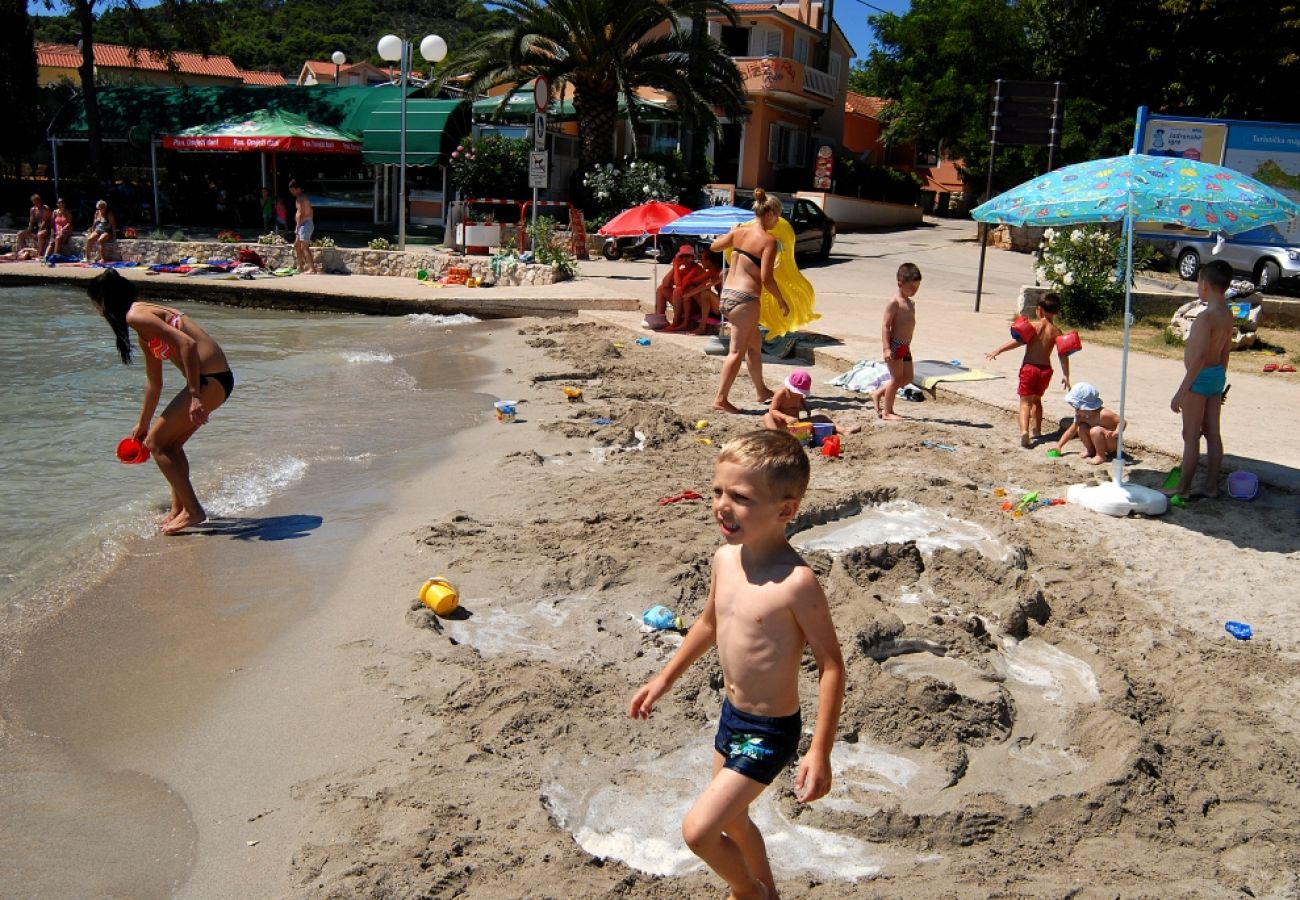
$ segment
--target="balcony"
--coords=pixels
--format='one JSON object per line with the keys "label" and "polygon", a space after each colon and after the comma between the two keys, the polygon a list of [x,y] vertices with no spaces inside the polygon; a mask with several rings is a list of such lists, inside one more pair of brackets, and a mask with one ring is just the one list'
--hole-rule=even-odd
{"label": "balcony", "polygon": [[836,85],[829,75],[800,63],[792,58],[770,57],[739,57],[733,58],[743,80],[747,94],[770,97],[808,108],[826,108],[832,106],[836,92]]}

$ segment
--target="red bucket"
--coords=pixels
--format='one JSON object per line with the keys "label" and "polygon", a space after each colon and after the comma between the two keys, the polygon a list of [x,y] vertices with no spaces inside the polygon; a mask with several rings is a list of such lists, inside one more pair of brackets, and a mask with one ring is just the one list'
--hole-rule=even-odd
{"label": "red bucket", "polygon": [[1056,347],[1059,355],[1063,357],[1068,356],[1081,350],[1081,341],[1077,331],[1072,331],[1061,335],[1056,338]]}
{"label": "red bucket", "polygon": [[833,434],[824,438],[821,444],[821,452],[823,456],[833,458],[839,457],[841,453],[840,436],[837,434]]}
{"label": "red bucket", "polygon": [[1021,343],[1027,343],[1035,336],[1036,331],[1032,323],[1026,317],[1021,316],[1016,318],[1011,327],[1010,332],[1013,339]]}
{"label": "red bucket", "polygon": [[132,437],[127,437],[118,444],[116,452],[118,459],[125,464],[141,464],[150,458],[149,450],[144,444]]}

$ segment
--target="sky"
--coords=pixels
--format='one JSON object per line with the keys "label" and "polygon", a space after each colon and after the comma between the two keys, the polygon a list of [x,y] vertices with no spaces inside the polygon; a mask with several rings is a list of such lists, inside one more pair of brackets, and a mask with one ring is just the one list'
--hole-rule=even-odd
{"label": "sky", "polygon": [[904,14],[909,10],[911,0],[842,0],[835,0],[833,13],[835,20],[854,48],[857,55],[854,59],[860,59],[866,56],[874,42],[874,34],[867,22],[867,17],[882,12],[888,12],[900,15]]}

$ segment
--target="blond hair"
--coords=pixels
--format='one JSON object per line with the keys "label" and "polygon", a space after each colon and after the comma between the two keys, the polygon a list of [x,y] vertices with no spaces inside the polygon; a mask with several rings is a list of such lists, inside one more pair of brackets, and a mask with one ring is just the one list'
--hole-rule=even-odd
{"label": "blond hair", "polygon": [[752,209],[756,216],[760,216],[766,213],[770,213],[779,217],[782,212],[782,205],[779,198],[769,195],[761,188],[756,188],[753,193],[754,200]]}
{"label": "blond hair", "polygon": [[723,446],[719,454],[718,462],[728,462],[760,472],[767,481],[771,489],[783,499],[790,498],[801,500],[807,488],[810,477],[810,464],[802,444],[786,431],[763,429],[733,439]]}

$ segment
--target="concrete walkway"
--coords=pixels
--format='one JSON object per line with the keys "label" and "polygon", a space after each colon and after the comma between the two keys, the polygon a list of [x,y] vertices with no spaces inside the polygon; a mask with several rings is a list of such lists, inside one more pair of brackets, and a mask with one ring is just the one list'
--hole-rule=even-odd
{"label": "concrete walkway", "polygon": [[[1021,285],[1033,283],[1031,256],[999,250],[988,250],[981,313],[973,311],[979,251],[972,222],[929,219],[922,228],[840,236],[829,261],[805,263],[803,270],[817,290],[817,308],[823,317],[809,328],[829,337],[831,342],[814,350],[820,381],[864,358],[880,358],[880,321],[900,262],[915,262],[923,272],[923,285],[917,297],[918,326],[912,349],[917,359],[956,360],[1006,377],[986,382],[940,383],[938,400],[951,393],[1013,414],[1017,407],[1015,380],[1021,353],[1011,352],[990,363],[983,355],[1007,340]],[[641,317],[653,299],[653,279],[666,271],[648,260],[611,262],[598,259],[581,263],[579,279],[550,286],[519,288],[433,287],[413,280],[366,276],[311,276],[245,281],[125,272],[151,297],[215,300],[249,305],[391,314],[464,312],[486,317],[577,313],[638,331]],[[1259,355],[1234,355],[1229,380],[1233,387],[1222,418],[1229,469],[1248,468],[1272,485],[1300,492],[1300,374],[1262,374]],[[1176,458],[1181,455],[1180,419],[1168,406],[1182,375],[1181,361],[1130,353],[1127,397],[1128,439],[1134,447]],[[1118,408],[1122,353],[1117,349],[1089,345],[1072,358],[1072,378],[1096,384],[1108,406]],[[95,276],[98,270],[63,267],[51,270],[34,263],[0,264],[0,286],[74,281]],[[1069,416],[1058,382],[1045,398],[1047,418]],[[699,348],[702,338],[661,334],[654,339]],[[1013,423],[1006,424],[1008,451],[1020,452]],[[1147,467],[1168,467],[1170,460],[1151,460]]]}

